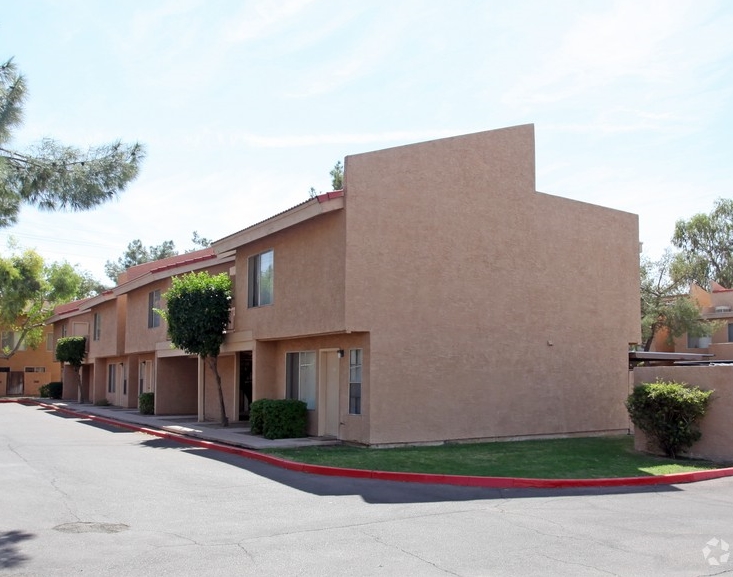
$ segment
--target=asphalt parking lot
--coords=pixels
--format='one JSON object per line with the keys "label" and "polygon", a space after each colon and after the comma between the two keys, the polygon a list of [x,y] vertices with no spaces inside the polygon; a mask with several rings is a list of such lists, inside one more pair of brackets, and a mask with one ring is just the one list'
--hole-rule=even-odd
{"label": "asphalt parking lot", "polygon": [[630,575],[688,576],[733,573],[733,560],[728,560],[728,544],[733,542],[733,478],[684,485],[609,489],[487,489],[316,476],[284,470],[250,460],[73,417],[39,407],[0,404],[0,574],[22,576],[79,575],[111,576],[210,575],[508,575]]}

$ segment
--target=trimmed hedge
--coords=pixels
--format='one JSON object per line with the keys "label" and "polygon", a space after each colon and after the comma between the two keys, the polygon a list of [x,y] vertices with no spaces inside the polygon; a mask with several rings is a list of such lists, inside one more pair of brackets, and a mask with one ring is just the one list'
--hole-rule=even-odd
{"label": "trimmed hedge", "polygon": [[154,414],[154,393],[150,392],[140,393],[138,400],[139,412],[142,414],[150,415]]}
{"label": "trimmed hedge", "polygon": [[306,436],[307,418],[307,406],[305,402],[293,399],[260,399],[250,404],[250,426],[252,434],[260,434],[269,439],[298,438]]}
{"label": "trimmed hedge", "polygon": [[676,458],[681,451],[689,448],[702,437],[697,423],[705,414],[713,391],[704,391],[697,387],[690,387],[683,383],[659,381],[652,383],[643,383],[635,388],[626,401],[626,406],[632,422],[657,444],[668,457]]}
{"label": "trimmed hedge", "polygon": [[61,399],[63,392],[63,383],[58,381],[54,381],[56,382],[51,382],[47,385],[46,385],[49,398],[54,399]]}

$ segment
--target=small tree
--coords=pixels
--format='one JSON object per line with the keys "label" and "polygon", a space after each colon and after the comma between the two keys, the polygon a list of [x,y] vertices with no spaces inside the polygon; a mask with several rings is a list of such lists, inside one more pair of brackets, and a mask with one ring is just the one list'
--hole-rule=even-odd
{"label": "small tree", "polygon": [[658,381],[654,383],[643,383],[635,388],[626,401],[626,405],[632,422],[652,439],[667,456],[674,458],[683,450],[692,446],[702,435],[696,423],[705,415],[713,391],[704,391],[696,387],[689,387],[682,383]]}
{"label": "small tree", "polygon": [[79,403],[83,402],[81,376],[80,370],[86,355],[86,337],[80,336],[74,336],[60,338],[57,343],[56,350],[56,359],[61,362],[69,364],[73,369],[77,377],[78,397]]}
{"label": "small tree", "polygon": [[225,332],[229,319],[232,289],[231,280],[227,274],[223,273],[213,276],[206,272],[192,273],[172,278],[172,286],[163,296],[167,302],[167,310],[156,311],[166,319],[168,326],[168,333],[174,346],[190,354],[196,354],[205,362],[208,358],[209,365],[216,378],[220,404],[221,424],[226,427],[228,423],[218,367],[218,356],[225,337]]}
{"label": "small tree", "polygon": [[640,268],[641,278],[641,321],[644,350],[649,351],[656,335],[666,332],[668,344],[672,344],[676,338],[686,334],[691,337],[710,336],[719,326],[700,317],[700,307],[694,299],[687,295],[680,293],[688,288],[686,281],[673,280],[670,275],[670,269],[675,256],[667,250],[660,260],[653,262],[643,257]]}

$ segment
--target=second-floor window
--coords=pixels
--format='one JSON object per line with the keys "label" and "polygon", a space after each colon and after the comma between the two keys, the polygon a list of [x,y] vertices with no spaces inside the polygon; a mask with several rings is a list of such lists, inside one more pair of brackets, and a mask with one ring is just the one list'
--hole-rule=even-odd
{"label": "second-floor window", "polygon": [[93,341],[99,341],[101,337],[101,316],[99,313],[95,313],[93,319]]}
{"label": "second-floor window", "polygon": [[269,250],[259,254],[249,257],[248,264],[248,307],[257,307],[265,305],[273,304],[274,261],[274,250]]}
{"label": "second-floor window", "polygon": [[149,293],[148,311],[148,328],[154,328],[160,326],[160,315],[156,313],[154,309],[160,309],[161,294],[159,289],[154,290]]}

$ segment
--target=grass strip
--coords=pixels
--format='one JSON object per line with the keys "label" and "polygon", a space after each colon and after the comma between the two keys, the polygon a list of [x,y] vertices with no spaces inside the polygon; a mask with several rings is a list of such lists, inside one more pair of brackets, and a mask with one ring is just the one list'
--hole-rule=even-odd
{"label": "grass strip", "polygon": [[634,451],[632,435],[619,436],[461,444],[376,449],[341,445],[268,450],[264,452],[294,461],[328,466],[385,471],[507,477],[546,478],[556,479],[630,477],[697,471],[719,468],[726,465],[707,461],[684,459],[670,459],[641,453]]}

